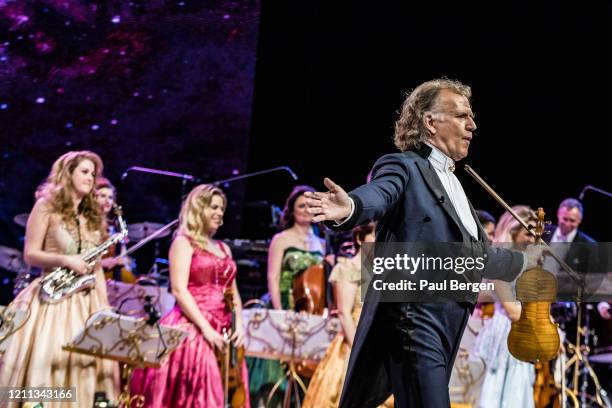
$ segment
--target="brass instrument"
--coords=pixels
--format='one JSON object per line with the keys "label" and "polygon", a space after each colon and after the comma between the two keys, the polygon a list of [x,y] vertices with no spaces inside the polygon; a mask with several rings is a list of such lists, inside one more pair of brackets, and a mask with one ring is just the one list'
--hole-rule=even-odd
{"label": "brass instrument", "polygon": [[[80,291],[95,287],[95,273],[80,274],[74,271],[64,267],[58,267],[44,277],[40,280],[41,288],[39,295],[41,300],[46,303],[57,303],[67,298]],[[108,239],[100,245],[83,255],[83,260],[91,266],[93,266],[99,257],[108,251],[110,247],[125,239],[128,233],[126,224],[122,217],[121,207],[115,206],[114,211],[120,226],[120,231],[114,234]]]}

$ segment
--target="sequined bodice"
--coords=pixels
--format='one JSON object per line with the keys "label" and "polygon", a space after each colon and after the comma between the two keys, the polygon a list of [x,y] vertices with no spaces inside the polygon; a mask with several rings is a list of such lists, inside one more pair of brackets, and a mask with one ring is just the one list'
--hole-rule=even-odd
{"label": "sequined bodice", "polygon": [[211,286],[230,287],[236,276],[237,271],[236,264],[231,257],[230,258],[221,245],[220,246],[225,256],[226,257],[222,258],[208,251],[195,246],[192,258],[188,284],[189,288],[213,285]]}

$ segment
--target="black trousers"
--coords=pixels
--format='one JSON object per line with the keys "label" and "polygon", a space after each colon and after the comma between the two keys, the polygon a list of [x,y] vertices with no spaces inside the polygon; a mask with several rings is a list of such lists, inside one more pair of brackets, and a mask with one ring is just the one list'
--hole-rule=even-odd
{"label": "black trousers", "polygon": [[379,306],[377,320],[382,323],[381,328],[389,345],[385,360],[385,368],[390,379],[396,408],[450,408],[449,390],[448,386],[454,361],[457,353],[462,335],[473,307],[470,303],[441,302],[439,303],[384,303]]}

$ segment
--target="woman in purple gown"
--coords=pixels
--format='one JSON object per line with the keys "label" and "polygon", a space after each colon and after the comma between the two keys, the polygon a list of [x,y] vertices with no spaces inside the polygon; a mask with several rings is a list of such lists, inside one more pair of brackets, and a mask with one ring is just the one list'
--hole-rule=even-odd
{"label": "woman in purple gown", "polygon": [[[173,310],[161,320],[161,324],[183,328],[189,332],[189,336],[159,369],[136,370],[132,382],[132,393],[145,395],[145,407],[195,407],[210,408],[223,407],[224,396],[222,379],[215,352],[223,348],[225,344],[223,333],[231,328],[232,313],[224,302],[224,292],[230,289],[233,295],[236,328],[230,340],[237,346],[242,344],[244,335],[241,316],[242,306],[236,283],[236,264],[232,259],[229,247],[220,241],[211,239],[222,223],[227,199],[220,189],[211,185],[200,185],[193,189],[183,204],[180,215],[179,228],[170,249],[169,257],[172,292],[176,298],[177,304]],[[248,378],[246,364],[242,362],[241,377],[247,391],[244,407],[249,408]]]}

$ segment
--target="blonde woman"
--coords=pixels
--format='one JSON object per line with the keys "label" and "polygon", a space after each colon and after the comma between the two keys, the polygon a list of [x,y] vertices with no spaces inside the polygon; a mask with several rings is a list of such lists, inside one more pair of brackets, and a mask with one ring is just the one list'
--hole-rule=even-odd
{"label": "blonde woman", "polygon": [[[232,312],[225,305],[224,294],[227,289],[232,292],[236,319],[235,324],[236,329],[231,338],[237,347],[243,343],[242,306],[235,279],[237,270],[228,246],[212,238],[222,224],[227,201],[223,191],[213,185],[201,185],[194,188],[183,203],[179,220],[179,226],[169,254],[171,285],[177,304],[173,310],[161,320],[161,324],[179,326],[189,331],[189,337],[178,349],[171,354],[168,361],[159,369],[137,370],[132,381],[133,392],[145,395],[145,407],[181,407],[222,408],[224,400],[222,379],[214,351],[225,347],[223,332],[230,329]],[[242,364],[241,371],[242,380],[248,392],[248,378],[246,364]],[[244,407],[250,407],[247,391]]]}
{"label": "blonde woman", "polygon": [[[65,267],[80,273],[94,273],[97,279],[94,290],[79,292],[54,305],[39,301],[40,278],[36,279],[16,297],[15,302],[29,304],[30,316],[24,326],[16,332],[1,362],[0,385],[12,387],[76,387],[76,397],[80,406],[93,406],[95,392],[103,391],[110,400],[116,397],[118,386],[118,368],[116,363],[62,350],[62,346],[71,341],[85,326],[86,319],[93,313],[109,306],[103,272],[98,262],[92,269],[82,260],[81,255],[100,244],[105,226],[94,196],[94,186],[97,178],[101,176],[103,169],[102,161],[97,154],[87,151],[73,151],[65,154],[56,160],[46,181],[40,186],[36,194],[37,200],[28,219],[24,252],[26,262],[30,265],[43,268],[43,275],[57,267]],[[53,405],[73,407],[74,403],[66,403]],[[19,406],[15,403],[7,406]]]}

